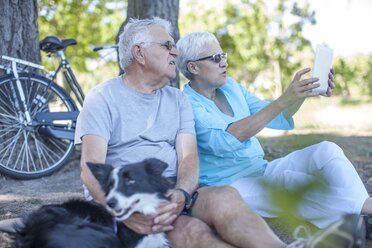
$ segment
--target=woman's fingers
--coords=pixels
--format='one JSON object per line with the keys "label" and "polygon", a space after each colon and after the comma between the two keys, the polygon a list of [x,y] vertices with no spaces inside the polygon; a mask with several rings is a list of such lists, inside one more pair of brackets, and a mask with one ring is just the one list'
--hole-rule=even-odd
{"label": "woman's fingers", "polygon": [[296,73],[293,80],[295,81],[299,81],[304,74],[308,73],[311,69],[309,68],[305,68],[301,70]]}

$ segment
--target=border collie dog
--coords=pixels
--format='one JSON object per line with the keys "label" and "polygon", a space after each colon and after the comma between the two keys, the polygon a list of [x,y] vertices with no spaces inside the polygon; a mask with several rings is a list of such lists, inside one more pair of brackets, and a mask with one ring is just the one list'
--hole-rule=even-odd
{"label": "border collie dog", "polygon": [[136,248],[161,248],[170,246],[169,241],[164,233],[144,235],[136,233],[121,223],[132,215],[135,211],[149,216],[155,213],[160,204],[168,202],[168,200],[164,195],[171,186],[167,178],[161,175],[168,165],[158,159],[148,159],[138,163],[115,168],[109,165],[101,164],[87,163],[89,168],[100,184],[106,196],[106,209],[97,203],[78,200],[71,200],[62,204],[45,205],[31,214],[23,220],[24,225],[16,227],[15,248],[22,248],[58,248],[67,247],[72,248],[93,247],[104,247],[117,248],[121,247]]}

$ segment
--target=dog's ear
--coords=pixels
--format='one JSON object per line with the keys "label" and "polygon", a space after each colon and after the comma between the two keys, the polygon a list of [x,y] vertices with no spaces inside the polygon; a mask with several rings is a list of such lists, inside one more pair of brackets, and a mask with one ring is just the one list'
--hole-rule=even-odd
{"label": "dog's ear", "polygon": [[113,169],[114,168],[110,165],[87,162],[87,165],[90,170],[94,176],[100,184],[103,189],[105,188],[107,182],[110,174]]}
{"label": "dog's ear", "polygon": [[157,175],[161,175],[168,166],[168,164],[158,159],[152,158],[151,159],[147,159],[143,162],[145,162],[145,167],[146,171],[150,174]]}

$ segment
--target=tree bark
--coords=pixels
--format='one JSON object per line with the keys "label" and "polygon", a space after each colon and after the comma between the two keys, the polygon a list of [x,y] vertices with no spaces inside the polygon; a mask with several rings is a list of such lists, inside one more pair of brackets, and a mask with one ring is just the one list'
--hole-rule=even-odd
{"label": "tree bark", "polygon": [[37,17],[38,19],[37,0],[0,0],[0,55],[6,55],[8,56],[26,60],[40,64],[41,60],[39,45],[39,35]]}
{"label": "tree bark", "polygon": [[[117,40],[118,41],[119,34],[121,33],[129,19],[132,18],[142,19],[155,17],[159,17],[167,20],[171,23],[173,30],[172,36],[176,43],[180,38],[178,25],[179,5],[179,0],[128,0],[127,15],[126,19],[121,26],[118,33]],[[177,77],[169,83],[171,84],[169,85],[179,88],[179,75],[177,72]]]}

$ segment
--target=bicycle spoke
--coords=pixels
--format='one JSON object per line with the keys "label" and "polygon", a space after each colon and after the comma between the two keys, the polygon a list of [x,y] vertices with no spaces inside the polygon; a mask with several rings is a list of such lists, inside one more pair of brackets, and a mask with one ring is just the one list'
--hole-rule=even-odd
{"label": "bicycle spoke", "polygon": [[[0,173],[3,173],[22,178],[34,178],[40,175],[46,174],[63,164],[73,149],[73,144],[71,141],[59,139],[43,135],[38,132],[37,127],[29,126],[25,127],[21,122],[24,118],[23,103],[19,97],[18,90],[12,77],[6,77],[0,83]],[[35,76],[24,73],[20,73],[20,79],[25,97],[25,103],[33,121],[37,113],[42,112],[68,112],[76,109],[70,96],[64,92],[62,88],[54,86],[53,82],[40,76]],[[73,125],[73,120],[58,120],[50,125],[62,126]]]}
{"label": "bicycle spoke", "polygon": [[40,161],[42,161],[42,159],[45,161],[46,165],[45,169],[47,166],[48,168],[48,161],[45,155],[44,156],[44,152],[43,150],[39,144],[40,144],[40,141],[37,139],[35,139],[35,143],[37,146],[38,151],[40,151],[40,154],[42,158]]}
{"label": "bicycle spoke", "polygon": [[[6,135],[11,133],[15,131],[13,130],[16,128],[11,127],[7,127],[3,129],[0,129],[0,137],[1,138]],[[3,132],[5,133],[1,134]],[[8,130],[10,131],[7,131]]]}
{"label": "bicycle spoke", "polygon": [[15,149],[17,142],[19,138],[19,136],[13,141],[13,145],[14,144],[8,157],[8,159],[6,165],[8,168],[9,164],[9,163],[13,155],[13,153]]}
{"label": "bicycle spoke", "polygon": [[[21,148],[18,154],[16,161],[15,161],[13,169],[15,169],[16,168],[20,157],[22,153],[24,148],[24,144],[22,144]],[[22,171],[22,167],[23,169],[22,163],[21,166],[20,170]]]}
{"label": "bicycle spoke", "polygon": [[9,150],[12,145],[12,144],[16,145],[16,143],[18,140],[19,139],[21,130],[19,130],[15,136],[13,136],[9,139],[8,140],[3,142],[3,144],[6,143],[8,142],[6,141],[13,140],[1,150],[0,149],[0,154],[5,150],[1,159],[0,162],[4,159]]}
{"label": "bicycle spoke", "polygon": [[[8,141],[13,140],[11,143],[10,141],[10,145],[14,140],[14,137],[13,136],[9,138],[5,141],[3,141],[3,144],[6,144]],[[1,151],[0,149],[0,153],[4,151],[4,149],[8,146],[5,146]],[[21,131],[20,129],[16,136],[19,135],[19,134]]]}
{"label": "bicycle spoke", "polygon": [[43,151],[44,156],[46,161],[47,161],[46,157],[47,157],[52,161],[54,162],[55,160],[51,155],[51,151],[53,155],[57,156],[57,158],[58,158],[57,154],[56,154],[44,144],[40,142],[39,141],[40,147]]}
{"label": "bicycle spoke", "polygon": [[58,158],[60,156],[56,153],[46,145],[43,143],[41,143],[41,145],[42,149],[46,150],[48,155],[51,159],[53,159],[51,155],[53,155]]}
{"label": "bicycle spoke", "polygon": [[[3,101],[1,97],[0,96],[0,100],[2,104],[1,106],[0,104],[0,108],[6,113],[10,115],[17,116],[17,114],[12,106],[9,106],[9,104]],[[9,111],[6,109],[3,107],[7,107],[9,110]],[[14,113],[11,113],[12,112]]]}
{"label": "bicycle spoke", "polygon": [[45,169],[44,168],[41,157],[40,152],[41,152],[38,144],[38,139],[37,141],[36,137],[34,133],[32,136],[34,140],[34,143],[36,148],[38,160],[40,163],[40,164],[41,169]]}
{"label": "bicycle spoke", "polygon": [[[59,150],[59,151],[63,153],[64,152],[64,148],[63,150],[60,146],[64,146],[65,150],[68,145],[69,144],[67,144],[61,140],[59,140],[51,138],[49,141],[53,144],[55,148]],[[60,145],[56,143],[60,143],[62,145]]]}
{"label": "bicycle spoke", "polygon": [[[8,87],[4,87],[5,92],[4,94],[8,97],[4,99],[8,99],[9,103],[11,103],[11,106],[14,111],[15,115],[17,115],[17,112],[19,109],[20,108],[18,102],[16,98],[16,94],[14,84],[13,86],[14,82],[13,81],[9,81],[9,85]],[[7,104],[6,104],[7,106],[9,105]]]}
{"label": "bicycle spoke", "polygon": [[14,121],[18,121],[17,117],[16,116],[18,115],[15,116],[10,113],[9,113],[5,111],[4,112],[6,113],[0,113],[1,116],[8,119],[13,119]]}
{"label": "bicycle spoke", "polygon": [[28,154],[29,149],[28,140],[28,132],[27,134],[24,130],[23,134],[25,147],[24,152],[26,163],[27,171],[30,171],[29,158],[29,152]]}

